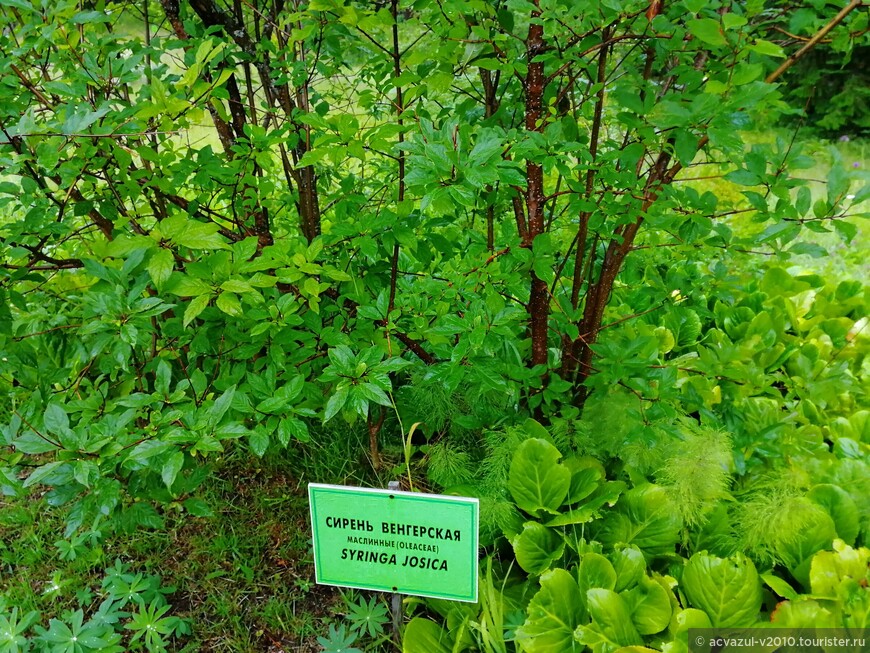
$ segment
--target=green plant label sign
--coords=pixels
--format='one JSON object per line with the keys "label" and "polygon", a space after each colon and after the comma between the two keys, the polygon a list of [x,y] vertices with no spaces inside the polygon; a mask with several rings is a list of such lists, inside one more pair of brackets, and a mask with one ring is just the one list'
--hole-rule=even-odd
{"label": "green plant label sign", "polygon": [[322,584],[392,592],[476,603],[478,594],[477,569],[478,563],[479,499],[396,491],[316,484],[309,484],[309,494],[317,584]]}

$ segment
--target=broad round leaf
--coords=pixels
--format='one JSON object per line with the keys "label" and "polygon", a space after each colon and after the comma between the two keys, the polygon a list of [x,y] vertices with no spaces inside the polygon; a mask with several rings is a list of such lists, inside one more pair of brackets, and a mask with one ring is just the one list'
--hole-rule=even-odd
{"label": "broad round leaf", "polygon": [[813,487],[807,495],[810,500],[824,508],[833,520],[838,537],[848,544],[854,544],[860,530],[860,514],[857,506],[851,496],[844,490],[838,486],[829,484],[821,484]]}
{"label": "broad round leaf", "polygon": [[709,617],[714,627],[749,627],[757,621],[762,601],[761,582],[755,567],[751,560],[740,554],[724,559],[701,552],[693,555],[686,565],[682,577],[682,588],[691,605],[704,611]]}
{"label": "broad round leaf", "polygon": [[511,541],[518,563],[522,569],[533,574],[539,574],[549,569],[551,565],[563,555],[565,546],[565,541],[559,534],[537,522],[529,522],[524,525],[522,532]]}
{"label": "broad round leaf", "polygon": [[573,637],[576,627],[586,621],[586,614],[582,604],[580,590],[572,575],[564,569],[553,569],[541,575],[541,588],[529,603],[526,622],[517,630],[516,638],[526,653],[580,653],[585,647]]}
{"label": "broad round leaf", "polygon": [[533,438],[523,442],[515,453],[510,467],[508,489],[519,507],[528,513],[537,514],[540,510],[553,512],[562,505],[569,491],[571,478],[571,471],[559,462],[561,455],[553,445],[543,439]]}
{"label": "broad round leaf", "polygon": [[666,629],[670,622],[672,614],[671,598],[664,586],[655,580],[644,576],[636,587],[626,592],[624,596],[631,612],[632,622],[639,633],[643,635],[649,635],[658,633]]}
{"label": "broad round leaf", "polygon": [[674,548],[680,537],[682,521],[672,504],[667,492],[662,488],[651,484],[634,488],[622,496],[615,509],[605,515],[598,539],[606,545],[634,544],[648,556],[660,555],[673,552]]}
{"label": "broad round leaf", "polygon": [[452,649],[452,640],[447,631],[433,621],[416,616],[405,628],[402,640],[402,653],[450,653]]}

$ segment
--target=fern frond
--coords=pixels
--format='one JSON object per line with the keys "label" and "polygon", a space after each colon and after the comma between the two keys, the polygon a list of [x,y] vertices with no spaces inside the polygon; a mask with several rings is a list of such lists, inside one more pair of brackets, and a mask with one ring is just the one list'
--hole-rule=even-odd
{"label": "fern frond", "polygon": [[445,488],[470,482],[474,477],[470,455],[466,452],[446,441],[440,441],[431,447],[428,456],[428,465],[427,470],[430,481]]}
{"label": "fern frond", "polygon": [[803,497],[805,489],[798,478],[784,470],[777,475],[760,480],[737,503],[733,512],[733,519],[739,548],[762,564],[783,562],[779,553],[789,545],[799,541],[805,530],[813,527],[825,513],[823,509]]}
{"label": "fern frond", "polygon": [[658,483],[667,489],[676,507],[687,525],[696,526],[704,521],[709,511],[723,498],[727,496],[731,481],[729,470],[732,456],[730,436],[725,432],[701,427],[685,422],[677,426],[681,437],[669,447],[669,454],[656,474]]}

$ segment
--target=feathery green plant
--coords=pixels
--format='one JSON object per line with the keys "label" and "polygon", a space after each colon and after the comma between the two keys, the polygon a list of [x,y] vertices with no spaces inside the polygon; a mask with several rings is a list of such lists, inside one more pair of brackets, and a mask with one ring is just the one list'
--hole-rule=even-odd
{"label": "feathery green plant", "polygon": [[723,431],[694,426],[685,419],[678,427],[683,438],[671,444],[671,451],[656,475],[658,483],[667,489],[673,503],[688,526],[701,524],[720,499],[727,497],[731,479],[729,474],[732,458],[730,436]]}

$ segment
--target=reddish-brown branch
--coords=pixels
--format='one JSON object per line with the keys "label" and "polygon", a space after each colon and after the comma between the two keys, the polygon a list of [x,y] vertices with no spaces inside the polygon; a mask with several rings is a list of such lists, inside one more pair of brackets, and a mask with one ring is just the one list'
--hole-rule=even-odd
{"label": "reddish-brown branch", "polygon": [[[525,80],[525,127],[527,131],[543,131],[542,99],[545,85],[544,63],[535,59],[545,50],[543,25],[537,20],[541,14],[539,3],[536,1],[526,43],[526,58],[528,70]],[[530,295],[528,308],[531,351],[530,366],[548,365],[548,341],[549,297],[546,282],[538,276],[533,268],[530,273]],[[527,230],[523,238],[522,246],[531,249],[536,238],[544,232],[544,214],[545,202],[543,168],[531,159],[526,159],[526,221]]]}
{"label": "reddish-brown branch", "polygon": [[[405,193],[405,155],[401,145],[404,140],[402,111],[404,111],[402,86],[397,82],[395,88],[396,94],[395,107],[399,129],[398,136],[399,149],[397,158],[398,162],[398,180],[397,201],[400,205],[404,201]],[[398,22],[398,0],[391,0],[391,13],[393,21],[392,28],[392,50],[391,54],[394,75],[397,80],[401,74],[401,51],[399,45]],[[394,308],[398,277],[398,267],[400,248],[398,240],[394,244],[391,259],[391,269],[388,305],[388,316]]]}
{"label": "reddish-brown branch", "polygon": [[373,419],[372,413],[373,407],[369,407],[369,413],[367,417],[367,423],[369,434],[370,452],[372,460],[372,464],[375,470],[379,470],[381,465],[381,461],[379,453],[378,437],[383,425],[386,415],[386,411],[385,407],[381,406],[379,412],[379,416]]}
{"label": "reddish-brown branch", "polygon": [[862,0],[851,0],[848,5],[841,9],[831,21],[823,27],[812,37],[796,52],[790,56],[774,71],[768,75],[765,81],[771,83],[777,79],[787,70],[808,52],[821,42],[828,33],[839,24],[855,9],[864,4]]}
{"label": "reddish-brown branch", "polygon": [[[586,173],[584,199],[588,200],[592,194],[596,173],[596,163],[605,97],[605,83],[607,59],[609,48],[605,45],[599,52],[597,76],[597,82],[599,86],[593,117],[592,128],[590,138],[590,152],[591,164]],[[579,217],[579,223],[576,248],[575,266],[572,285],[571,304],[574,309],[578,307],[580,289],[583,282],[583,260],[589,220],[592,211],[583,211]],[[603,32],[602,39],[605,43],[609,40],[611,30],[608,26]]]}

